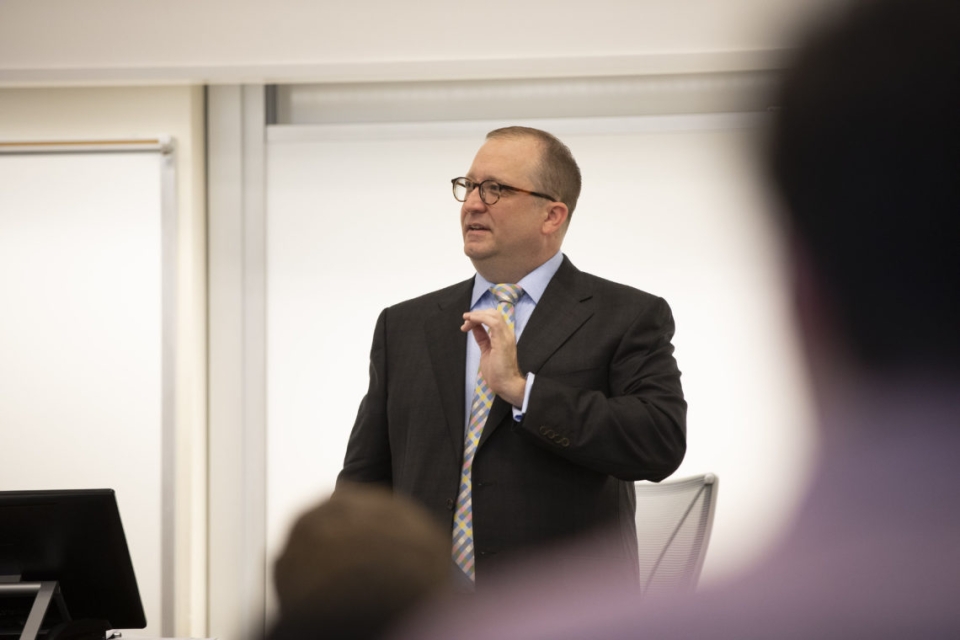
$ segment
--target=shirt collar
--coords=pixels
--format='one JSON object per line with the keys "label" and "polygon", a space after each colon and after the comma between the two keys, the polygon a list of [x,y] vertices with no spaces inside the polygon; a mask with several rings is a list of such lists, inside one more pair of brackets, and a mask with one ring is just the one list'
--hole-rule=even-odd
{"label": "shirt collar", "polygon": [[[538,303],[547,286],[563,262],[563,253],[558,251],[553,257],[526,275],[517,283],[536,305]],[[478,273],[475,277],[474,286],[471,301],[471,309],[475,307],[484,294],[489,292],[489,289],[497,283],[491,283]]]}

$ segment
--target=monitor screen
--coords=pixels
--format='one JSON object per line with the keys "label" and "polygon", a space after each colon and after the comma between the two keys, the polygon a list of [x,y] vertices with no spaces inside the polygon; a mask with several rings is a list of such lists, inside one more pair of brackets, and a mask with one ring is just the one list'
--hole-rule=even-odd
{"label": "monitor screen", "polygon": [[[111,628],[145,628],[146,620],[114,492],[111,488],[77,490],[21,491],[0,492],[0,583],[58,581],[68,616],[73,620],[90,619],[106,621]],[[25,600],[19,596],[0,600],[0,635],[8,634],[21,618]],[[56,623],[59,612],[51,605],[44,628]]]}

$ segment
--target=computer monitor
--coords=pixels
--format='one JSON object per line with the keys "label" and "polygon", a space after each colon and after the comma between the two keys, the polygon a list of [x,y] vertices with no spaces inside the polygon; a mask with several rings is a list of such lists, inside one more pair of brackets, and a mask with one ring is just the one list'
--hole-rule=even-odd
{"label": "computer monitor", "polygon": [[[84,489],[76,490],[0,491],[0,637],[24,637],[24,628],[36,601],[45,601],[49,606],[42,623],[34,632],[40,636],[59,623],[74,621],[96,621],[111,629],[138,629],[146,627],[146,620],[113,489]],[[39,624],[34,610],[33,627]]]}

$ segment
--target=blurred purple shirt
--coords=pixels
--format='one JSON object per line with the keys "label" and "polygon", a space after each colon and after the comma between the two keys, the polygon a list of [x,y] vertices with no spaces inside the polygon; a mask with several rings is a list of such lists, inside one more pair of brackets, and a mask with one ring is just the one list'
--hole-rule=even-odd
{"label": "blurred purple shirt", "polygon": [[[453,602],[436,603],[396,636],[402,639],[540,639],[547,640],[653,638],[960,638],[960,382],[917,382],[893,381],[848,393],[841,404],[830,410],[822,426],[824,447],[815,479],[793,528],[775,552],[757,568],[737,581],[689,595],[641,601],[635,590],[600,571],[566,581],[552,568],[561,565],[570,571],[569,555],[562,564],[546,561],[511,577],[498,589]],[[758,477],[757,483],[776,480]]]}

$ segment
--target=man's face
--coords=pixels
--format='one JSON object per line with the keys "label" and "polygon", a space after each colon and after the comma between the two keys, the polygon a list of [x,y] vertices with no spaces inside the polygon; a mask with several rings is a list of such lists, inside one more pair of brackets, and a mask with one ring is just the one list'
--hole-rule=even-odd
{"label": "man's face", "polygon": [[[499,282],[515,282],[553,255],[544,255],[549,249],[542,227],[550,204],[546,199],[504,189],[498,202],[488,206],[482,201],[477,187],[468,196],[461,208],[461,219],[465,253],[484,277]],[[528,138],[495,138],[487,141],[478,152],[466,177],[476,183],[488,180],[527,190],[539,190],[534,178],[541,151],[539,140]]]}

